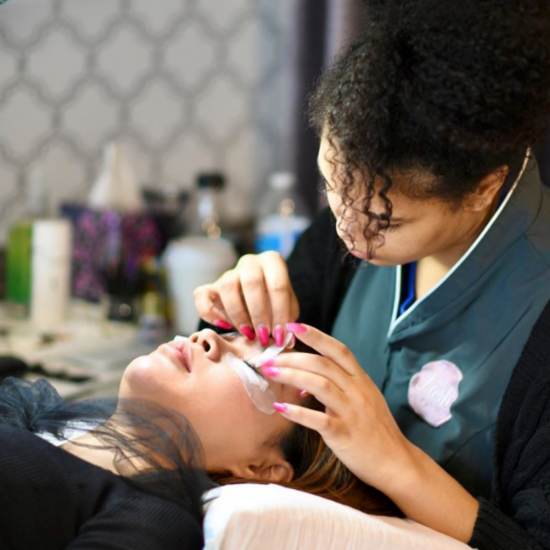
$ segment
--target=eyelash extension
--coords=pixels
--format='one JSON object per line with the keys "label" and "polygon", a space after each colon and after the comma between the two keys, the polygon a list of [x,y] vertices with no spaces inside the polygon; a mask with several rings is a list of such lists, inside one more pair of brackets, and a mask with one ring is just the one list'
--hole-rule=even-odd
{"label": "eyelash extension", "polygon": [[245,360],[243,359],[242,361],[251,369],[255,371],[259,376],[265,379],[265,377],[261,371],[261,370],[255,367]]}

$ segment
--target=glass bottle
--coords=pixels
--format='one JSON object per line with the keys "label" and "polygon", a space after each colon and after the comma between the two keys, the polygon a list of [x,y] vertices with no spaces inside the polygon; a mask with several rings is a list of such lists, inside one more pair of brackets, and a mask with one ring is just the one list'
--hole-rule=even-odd
{"label": "glass bottle", "polygon": [[260,253],[269,250],[278,251],[285,259],[290,254],[297,239],[310,223],[310,219],[306,214],[306,210],[295,188],[296,178],[292,172],[273,172],[269,178],[267,191],[261,199],[257,217],[255,247],[256,252]]}

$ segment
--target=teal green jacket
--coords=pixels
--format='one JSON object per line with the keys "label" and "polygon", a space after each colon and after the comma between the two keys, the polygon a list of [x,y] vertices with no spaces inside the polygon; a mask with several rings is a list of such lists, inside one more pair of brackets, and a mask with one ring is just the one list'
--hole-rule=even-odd
{"label": "teal green jacket", "polygon": [[401,286],[401,267],[380,267],[369,265],[357,269],[346,261],[334,233],[333,218],[325,211],[303,237],[289,260],[289,270],[301,307],[301,320],[330,332],[352,350],[364,369],[381,389],[398,424],[408,438],[435,459],[468,490],[476,496],[490,496],[492,472],[493,433],[500,402],[530,331],[550,297],[550,191],[542,186],[536,164],[532,160],[521,180],[476,242],[439,285],[399,317],[397,313]]}

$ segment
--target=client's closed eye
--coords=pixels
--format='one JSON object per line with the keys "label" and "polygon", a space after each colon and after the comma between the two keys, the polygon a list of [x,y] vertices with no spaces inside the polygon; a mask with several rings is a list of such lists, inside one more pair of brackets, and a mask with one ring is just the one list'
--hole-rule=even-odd
{"label": "client's closed eye", "polygon": [[261,371],[250,364],[247,360],[243,359],[242,360],[245,364],[248,367],[256,373],[260,378],[265,379],[265,377]]}

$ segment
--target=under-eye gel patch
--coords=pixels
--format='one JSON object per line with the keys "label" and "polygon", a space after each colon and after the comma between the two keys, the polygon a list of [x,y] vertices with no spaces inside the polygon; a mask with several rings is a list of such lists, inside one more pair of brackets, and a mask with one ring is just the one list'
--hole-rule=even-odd
{"label": "under-eye gel patch", "polygon": [[279,354],[288,346],[294,336],[288,333],[282,346],[272,345],[265,349],[262,353],[255,357],[246,361],[240,359],[230,352],[226,356],[229,366],[236,372],[244,386],[246,392],[254,405],[262,412],[266,414],[272,414],[275,412],[272,406],[277,400],[275,395],[269,387],[269,383],[257,370],[263,363],[275,357]]}
{"label": "under-eye gel patch", "polygon": [[254,405],[262,412],[266,414],[272,414],[275,412],[272,406],[277,399],[274,393],[269,387],[268,381],[261,376],[254,368],[252,368],[229,351],[226,356],[227,362],[230,367],[238,375],[248,396]]}

